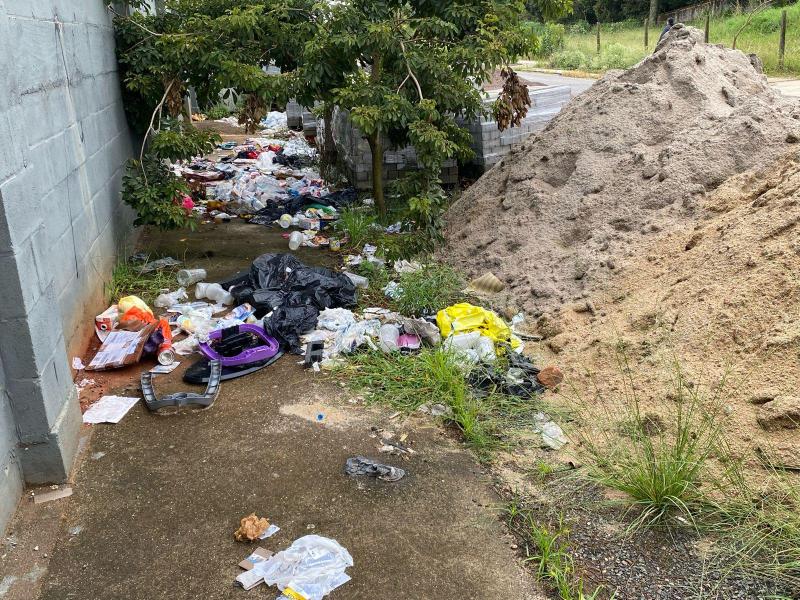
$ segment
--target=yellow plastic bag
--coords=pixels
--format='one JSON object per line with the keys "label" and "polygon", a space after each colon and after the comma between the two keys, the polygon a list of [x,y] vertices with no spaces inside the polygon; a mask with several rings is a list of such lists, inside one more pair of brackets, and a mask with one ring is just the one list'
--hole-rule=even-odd
{"label": "yellow plastic bag", "polygon": [[142,300],[139,297],[131,295],[120,299],[118,303],[119,313],[122,314],[126,313],[130,308],[136,307],[152,316],[153,312],[147,304]]}
{"label": "yellow plastic bag", "polygon": [[447,338],[451,334],[455,335],[477,331],[491,339],[496,343],[501,342],[509,343],[514,350],[521,345],[521,340],[511,332],[510,328],[496,313],[468,303],[459,303],[439,311],[436,319],[443,338]]}

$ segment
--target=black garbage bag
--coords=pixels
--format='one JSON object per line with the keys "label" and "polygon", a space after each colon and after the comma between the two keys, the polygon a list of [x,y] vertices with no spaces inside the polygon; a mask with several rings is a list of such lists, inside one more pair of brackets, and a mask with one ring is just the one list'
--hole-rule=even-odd
{"label": "black garbage bag", "polygon": [[[323,267],[309,267],[291,254],[281,254],[265,254],[255,259],[251,267],[251,282],[255,290],[279,290],[285,292],[298,292],[301,296],[313,298],[315,305],[321,310],[327,308],[356,306],[355,286],[347,276]],[[295,305],[300,303],[295,297],[291,303]]]}
{"label": "black garbage bag", "polygon": [[315,328],[319,311],[327,308],[352,307],[356,304],[355,286],[347,276],[323,267],[309,267],[291,254],[264,254],[253,261],[249,273],[242,273],[221,284],[234,296],[238,303],[248,302],[254,307],[256,316],[260,318],[272,313],[264,322],[265,330],[293,352],[302,355],[299,336]]}
{"label": "black garbage bag", "polygon": [[468,378],[468,382],[476,391],[488,393],[493,390],[498,390],[510,395],[525,398],[531,398],[536,395],[543,393],[546,389],[536,378],[540,370],[526,357],[513,351],[507,346],[507,369],[502,369],[489,365],[480,365],[472,370]]}
{"label": "black garbage bag", "polygon": [[303,354],[300,341],[300,335],[314,329],[316,325],[320,311],[316,306],[309,304],[298,306],[281,306],[273,310],[270,316],[264,319],[263,325],[266,333],[277,339],[283,347],[288,347],[294,354]]}

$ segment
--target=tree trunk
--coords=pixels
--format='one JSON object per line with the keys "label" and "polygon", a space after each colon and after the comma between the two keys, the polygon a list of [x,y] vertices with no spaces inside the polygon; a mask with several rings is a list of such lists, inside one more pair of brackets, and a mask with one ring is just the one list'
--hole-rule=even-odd
{"label": "tree trunk", "polygon": [[658,22],[657,23],[659,5],[658,4],[658,0],[650,0],[649,9],[649,23],[657,28]]}
{"label": "tree trunk", "polygon": [[323,116],[324,122],[323,158],[323,160],[329,168],[335,165],[337,158],[337,151],[334,140],[332,128],[333,124],[333,105],[326,102]]}
{"label": "tree trunk", "polygon": [[[384,193],[383,170],[383,165],[384,151],[381,138],[381,131],[379,127],[377,130],[368,136],[368,140],[371,151],[372,171],[373,197],[377,209],[381,218],[386,217],[386,207]],[[373,57],[372,68],[370,76],[370,80],[373,84],[377,85],[380,81],[382,74],[383,57],[377,52]]]}
{"label": "tree trunk", "polygon": [[373,197],[376,207],[381,218],[386,217],[386,207],[384,194],[383,175],[383,160],[384,154],[382,142],[380,136],[380,132],[376,132],[368,137],[369,146],[371,151],[372,173]]}

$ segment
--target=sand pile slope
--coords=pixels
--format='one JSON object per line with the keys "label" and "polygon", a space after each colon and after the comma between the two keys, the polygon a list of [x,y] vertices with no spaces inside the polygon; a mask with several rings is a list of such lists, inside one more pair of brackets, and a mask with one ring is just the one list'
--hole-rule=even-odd
{"label": "sand pile slope", "polygon": [[559,353],[557,360],[568,369],[575,388],[590,405],[619,398],[622,373],[616,359],[621,346],[625,348],[638,393],[644,404],[658,411],[668,397],[671,363],[677,359],[692,381],[709,389],[726,380],[725,400],[735,435],[730,440],[746,449],[773,452],[777,460],[800,469],[800,394],[797,390],[800,371],[800,150],[794,151],[767,167],[730,178],[703,202],[710,217],[695,228],[664,235],[649,244],[644,254],[628,263],[625,270],[608,283],[607,290],[591,297],[594,314],[577,305],[562,311],[559,322],[564,331],[543,343]]}
{"label": "sand pile slope", "polygon": [[799,108],[769,88],[765,78],[742,52],[702,43],[702,31],[680,26],[671,31],[654,54],[627,71],[609,74],[573,101],[541,133],[533,137],[483,177],[454,204],[448,214],[447,243],[440,256],[473,276],[491,270],[508,285],[515,304],[531,315],[557,312],[562,303],[581,298],[604,282],[655,232],[691,227],[702,215],[701,205],[706,193],[733,175],[778,158],[800,139]]}

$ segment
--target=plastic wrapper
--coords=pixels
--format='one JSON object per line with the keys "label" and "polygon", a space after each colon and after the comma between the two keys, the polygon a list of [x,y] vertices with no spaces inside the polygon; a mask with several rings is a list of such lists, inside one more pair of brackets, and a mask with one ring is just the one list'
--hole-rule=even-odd
{"label": "plastic wrapper", "polygon": [[353,566],[353,560],[348,551],[334,540],[316,535],[309,535],[296,540],[289,548],[274,555],[267,560],[256,564],[252,570],[262,576],[267,585],[276,585],[281,592],[290,591],[283,598],[295,598],[299,595],[310,600],[321,600],[332,591],[350,580],[346,572],[347,568]]}

